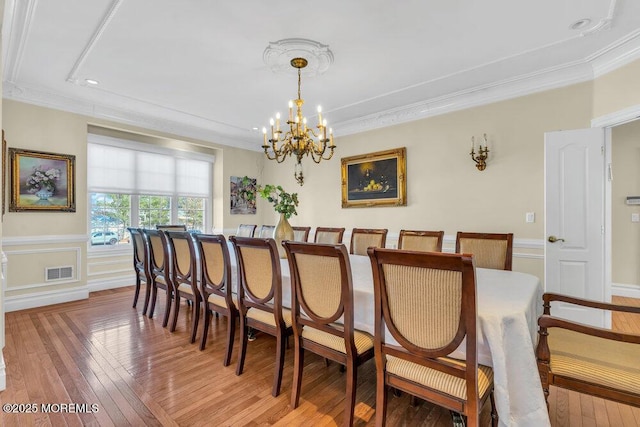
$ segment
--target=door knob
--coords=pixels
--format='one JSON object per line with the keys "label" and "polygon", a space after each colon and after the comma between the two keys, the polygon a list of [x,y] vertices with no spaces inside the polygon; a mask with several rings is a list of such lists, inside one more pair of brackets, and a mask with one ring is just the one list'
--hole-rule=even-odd
{"label": "door knob", "polygon": [[559,241],[564,242],[566,241],[562,238],[557,238],[556,236],[552,235],[551,234],[548,238],[548,241],[552,243],[558,242]]}

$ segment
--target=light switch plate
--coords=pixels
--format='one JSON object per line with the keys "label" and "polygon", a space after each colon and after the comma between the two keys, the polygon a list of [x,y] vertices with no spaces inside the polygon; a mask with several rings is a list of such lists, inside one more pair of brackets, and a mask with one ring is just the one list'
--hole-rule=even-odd
{"label": "light switch plate", "polygon": [[632,213],[631,216],[631,222],[640,222],[640,213]]}
{"label": "light switch plate", "polygon": [[525,219],[527,223],[534,223],[535,221],[535,213],[533,212],[527,212],[526,215]]}

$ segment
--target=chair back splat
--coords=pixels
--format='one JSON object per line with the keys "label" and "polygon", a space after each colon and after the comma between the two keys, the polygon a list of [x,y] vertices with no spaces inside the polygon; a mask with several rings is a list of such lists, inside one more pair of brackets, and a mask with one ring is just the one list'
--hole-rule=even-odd
{"label": "chair back splat", "polygon": [[388,230],[386,229],[368,229],[354,228],[352,231],[351,237],[350,254],[367,256],[367,249],[370,247],[384,248],[386,243],[386,237]]}
{"label": "chair back splat", "polygon": [[167,326],[173,299],[173,285],[171,281],[170,266],[171,255],[165,232],[160,230],[144,229],[143,231],[149,250],[149,260],[150,266],[149,270],[151,281],[151,290],[150,305],[147,317],[152,318],[154,314],[157,297],[157,290],[162,289],[166,291],[166,298],[165,311],[162,326]]}
{"label": "chair back splat", "polygon": [[314,243],[334,244],[338,244],[342,242],[343,237],[345,228],[318,227],[317,227],[315,232],[314,239]]}
{"label": "chair back splat", "polygon": [[466,253],[473,254],[476,268],[486,268],[502,270],[512,270],[513,233],[480,233],[458,232],[456,239],[456,253]]}
{"label": "chair back splat", "polygon": [[397,248],[404,250],[409,250],[425,252],[441,252],[443,243],[444,231],[403,230],[401,229],[399,237]]}
{"label": "chair back splat", "polygon": [[181,297],[191,302],[192,308],[191,343],[195,343],[200,315],[200,309],[202,297],[198,288],[197,275],[196,255],[194,242],[191,234],[185,231],[170,231],[166,233],[171,255],[171,281],[173,285],[174,300],[173,303],[173,318],[170,331],[174,332],[176,328],[180,307]]}
{"label": "chair back splat", "polygon": [[[493,425],[497,425],[497,416],[493,399],[493,373],[492,368],[477,364],[477,322],[475,270],[472,257],[468,255],[435,253],[368,248],[368,253],[371,260],[374,280],[375,318],[375,345],[377,380],[376,426],[385,425],[387,398],[387,385],[408,393],[467,416],[468,426],[478,426],[480,412],[484,402],[491,397]],[[458,347],[466,337],[466,360],[451,359],[447,356]],[[386,329],[398,345],[387,345]]]}
{"label": "chair back splat", "polygon": [[275,225],[262,225],[258,230],[257,236],[254,237],[263,238],[273,238],[274,236]]}
{"label": "chair back splat", "polygon": [[353,424],[358,366],[373,357],[373,338],[370,334],[354,329],[353,289],[349,256],[343,244],[332,245],[286,241],[283,244],[287,253],[292,281],[292,300],[294,343],[294,376],[291,405],[294,409],[298,406],[302,379],[304,350],[307,350],[346,366],[346,391],[344,425],[349,427]]}
{"label": "chair back splat", "polygon": [[213,311],[227,317],[227,340],[225,357],[223,363],[224,367],[229,365],[232,353],[236,322],[238,318],[238,311],[233,300],[233,295],[231,281],[231,266],[227,243],[224,235],[217,235],[195,234],[194,238],[199,255],[200,289],[205,308],[204,313],[204,327],[201,341],[200,350],[205,350],[211,318],[211,312]]}
{"label": "chair back splat", "polygon": [[236,374],[241,375],[243,371],[248,341],[248,328],[250,327],[276,337],[276,362],[272,395],[277,396],[280,391],[284,361],[285,346],[288,336],[292,334],[291,311],[282,307],[282,282],[280,266],[280,260],[275,240],[271,238],[264,239],[233,236],[229,239],[233,245],[239,267],[238,301],[240,316],[240,352]]}
{"label": "chair back splat", "polygon": [[131,236],[133,245],[133,265],[136,276],[136,280],[133,304],[134,309],[137,305],[141,284],[143,281],[145,284],[145,295],[143,309],[142,311],[143,315],[147,312],[149,299],[150,297],[151,285],[149,255],[149,250],[146,239],[143,234],[142,229],[138,228],[129,227],[128,230]]}
{"label": "chair back splat", "polygon": [[253,224],[240,224],[237,229],[236,236],[241,237],[253,237],[256,229],[257,225]]}
{"label": "chair back splat", "polygon": [[294,233],[294,238],[293,240],[301,242],[307,242],[310,233],[311,227],[298,226],[294,226],[293,228],[292,226]]}

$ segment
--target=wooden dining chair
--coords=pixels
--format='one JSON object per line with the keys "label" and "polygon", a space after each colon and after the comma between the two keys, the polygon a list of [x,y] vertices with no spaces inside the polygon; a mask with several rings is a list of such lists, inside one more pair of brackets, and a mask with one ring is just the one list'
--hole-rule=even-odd
{"label": "wooden dining chair", "polygon": [[173,225],[171,224],[156,224],[156,228],[157,230],[168,231],[186,231],[186,225],[182,224]]}
{"label": "wooden dining chair", "polygon": [[233,291],[231,281],[231,267],[227,241],[223,235],[217,235],[195,234],[194,237],[197,251],[199,255],[200,289],[204,303],[204,327],[201,341],[200,350],[205,350],[212,311],[227,317],[227,339],[226,350],[223,365],[228,367],[231,358],[235,333],[235,328],[238,317],[238,311],[233,300]]}
{"label": "wooden dining chair", "polygon": [[254,237],[261,238],[273,238],[274,236],[275,225],[262,225],[258,230],[257,235]]}
{"label": "wooden dining chair", "polygon": [[503,270],[512,270],[513,233],[487,233],[457,232],[455,253],[468,253],[473,254],[476,268],[485,268]]}
{"label": "wooden dining chair", "polygon": [[550,310],[553,301],[578,307],[595,309],[640,314],[640,307],[606,303],[588,300],[552,293],[544,293],[543,298],[544,314],[538,319],[539,337],[536,353],[539,371],[545,399],[548,399],[550,385],[568,389],[633,406],[640,407],[640,335],[600,328],[552,316]]}
{"label": "wooden dining chair", "polygon": [[192,236],[189,232],[170,231],[166,233],[171,256],[171,282],[173,286],[173,317],[170,329],[170,332],[174,332],[177,325],[177,321],[180,309],[181,298],[191,301],[192,313],[192,321],[190,342],[195,343],[199,320],[202,297],[198,288],[196,257],[195,247]]}
{"label": "wooden dining chair", "polygon": [[173,298],[173,286],[171,280],[170,267],[171,257],[165,232],[160,230],[144,229],[143,234],[147,240],[147,245],[149,249],[149,256],[150,266],[149,270],[151,282],[151,290],[150,305],[147,317],[152,318],[154,314],[158,289],[163,289],[166,293],[166,297],[165,312],[162,324],[163,328],[167,326],[171,309]]}
{"label": "wooden dining chair", "polygon": [[307,242],[310,233],[311,227],[298,226],[294,226],[293,228],[292,226],[294,233],[294,241],[303,242]]}
{"label": "wooden dining chair", "polygon": [[236,236],[239,237],[254,237],[254,233],[257,226],[258,225],[252,224],[240,224],[237,229]]}
{"label": "wooden dining chair", "polygon": [[[479,365],[477,359],[477,324],[475,271],[472,256],[467,254],[448,254],[369,248],[368,253],[371,260],[374,281],[376,382],[376,426],[385,426],[387,403],[387,385],[467,416],[467,426],[474,427],[479,426],[479,414],[484,403],[491,398],[493,426],[497,425],[498,420],[493,397],[493,372],[490,367]],[[449,355],[466,339],[466,360],[450,359]],[[398,345],[389,344],[385,335],[387,330]]]}
{"label": "wooden dining chair", "polygon": [[292,334],[292,327],[291,310],[282,308],[282,283],[279,253],[274,239],[245,238],[233,236],[229,239],[233,245],[239,267],[238,306],[240,314],[240,353],[237,366],[236,375],[242,375],[248,342],[248,327],[276,337],[276,361],[272,395],[277,396],[280,392],[284,362],[285,345],[288,337]]}
{"label": "wooden dining chair", "polygon": [[140,228],[129,227],[127,229],[130,233],[133,246],[133,266],[136,277],[135,289],[133,303],[133,308],[136,308],[142,282],[145,284],[145,294],[143,307],[142,311],[143,315],[147,312],[151,289],[151,280],[149,270],[150,266],[149,259],[149,251],[146,240],[144,237]]}
{"label": "wooden dining chair", "polygon": [[353,228],[351,236],[350,253],[354,255],[360,255],[367,256],[367,247],[373,247],[384,248],[386,243],[386,237],[388,230],[386,229],[371,229]]}
{"label": "wooden dining chair", "polygon": [[397,248],[403,250],[407,250],[427,252],[441,252],[443,243],[444,231],[405,230],[404,229],[400,231]]}
{"label": "wooden dining chair", "polygon": [[346,366],[346,392],[344,420],[343,425],[349,426],[353,425],[358,366],[374,356],[373,338],[370,334],[354,329],[353,291],[349,256],[343,244],[331,245],[283,241],[289,263],[292,282],[292,306],[294,341],[294,373],[291,403],[292,408],[298,407],[301,388],[305,349]]}
{"label": "wooden dining chair", "polygon": [[314,243],[334,244],[338,244],[342,242],[343,237],[345,228],[317,227],[316,227],[314,238]]}

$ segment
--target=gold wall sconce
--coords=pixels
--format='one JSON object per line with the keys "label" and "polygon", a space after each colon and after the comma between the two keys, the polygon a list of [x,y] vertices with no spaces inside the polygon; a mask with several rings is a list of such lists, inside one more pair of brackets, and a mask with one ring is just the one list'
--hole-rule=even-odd
{"label": "gold wall sconce", "polygon": [[485,133],[483,136],[484,142],[484,146],[481,140],[478,147],[478,152],[476,155],[475,148],[475,141],[473,135],[471,139],[472,141],[470,156],[476,164],[476,168],[480,171],[486,170],[486,161],[488,158],[488,153],[489,153],[487,140],[487,136]]}

